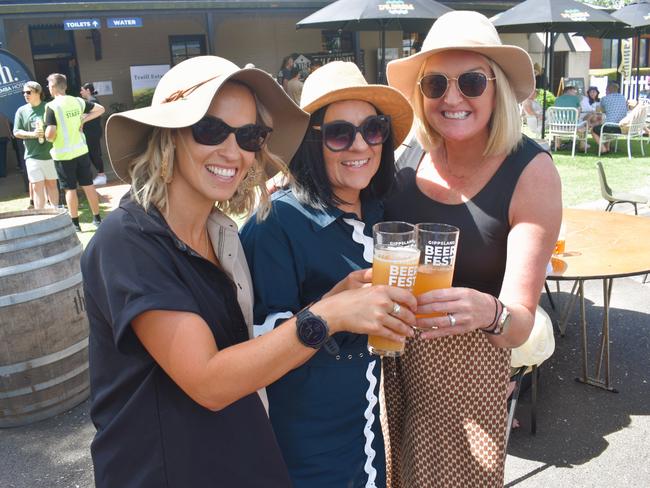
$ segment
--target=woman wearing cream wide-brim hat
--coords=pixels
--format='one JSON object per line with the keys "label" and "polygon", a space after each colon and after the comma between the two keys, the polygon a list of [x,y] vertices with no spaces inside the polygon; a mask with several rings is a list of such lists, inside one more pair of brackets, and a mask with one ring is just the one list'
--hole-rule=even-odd
{"label": "woman wearing cream wide-brim hat", "polygon": [[549,154],[522,134],[518,105],[534,88],[533,66],[528,55],[519,47],[503,45],[489,19],[475,12],[454,11],[439,18],[428,33],[420,53],[388,63],[388,82],[409,98],[415,110],[417,139],[422,149],[410,151],[399,174],[396,195],[386,202],[385,219],[413,222],[441,222],[461,228],[452,288],[427,292],[418,298],[418,313],[440,312],[442,316],[418,319],[419,328],[435,327],[408,344],[399,369],[385,362],[385,388],[390,439],[389,478],[392,487],[502,487],[505,456],[506,402],[511,348],[523,344],[531,330],[546,270],[562,219],[560,179]]}
{"label": "woman wearing cream wide-brim hat", "polygon": [[[308,130],[289,166],[291,178],[289,187],[274,194],[270,215],[263,223],[251,218],[241,231],[243,246],[252,268],[256,296],[255,323],[268,330],[309,306],[315,299],[341,286],[360,286],[368,277],[363,270],[372,264],[372,225],[383,219],[382,202],[394,180],[394,149],[400,145],[411,128],[413,117],[409,102],[396,89],[381,85],[369,85],[355,63],[336,61],[322,66],[305,80],[300,106],[311,115]],[[327,348],[268,388],[271,420],[295,488],[315,488],[375,486],[385,487],[385,457],[379,410],[380,358],[368,355],[366,335],[348,333],[334,336],[334,350]],[[414,316],[409,307],[412,299],[391,318],[398,323],[414,324]],[[372,313],[362,301],[349,304],[363,316]],[[395,306],[389,302],[385,307],[391,312]]]}
{"label": "woman wearing cream wide-brim hat", "polygon": [[[81,260],[90,330],[91,417],[98,430],[91,447],[97,488],[178,488],[215,486],[288,488],[292,484],[263,404],[264,387],[311,357],[316,350],[300,340],[294,319],[264,337],[249,341],[252,324],[252,292],[250,276],[235,225],[221,210],[239,214],[250,212],[258,199],[261,218],[269,208],[264,181],[292,157],[303,135],[309,117],[295,105],[269,75],[257,69],[241,69],[229,61],[212,55],[185,60],[163,76],[156,88],[151,106],[114,115],[107,122],[107,145],[115,173],[131,183],[131,189],[95,235]],[[313,304],[312,310],[329,321],[331,333],[347,330],[363,333],[374,331],[391,338],[408,330],[405,326],[386,328],[377,320],[360,320],[350,303],[364,301],[378,317],[388,316],[385,303],[401,296],[386,291],[350,290]]]}

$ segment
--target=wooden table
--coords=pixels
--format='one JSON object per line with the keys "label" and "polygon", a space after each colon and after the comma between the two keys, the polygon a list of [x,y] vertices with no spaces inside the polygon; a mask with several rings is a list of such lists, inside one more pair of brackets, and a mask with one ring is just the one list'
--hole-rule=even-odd
{"label": "wooden table", "polygon": [[[558,281],[574,281],[570,297],[561,312],[559,323],[560,333],[564,335],[569,314],[577,297],[580,302],[580,314],[583,358],[581,382],[616,392],[610,385],[609,313],[613,279],[650,273],[650,218],[601,211],[574,209],[563,209],[563,223],[566,229],[566,252],[552,258],[553,271],[546,279]],[[603,310],[602,335],[595,376],[590,376],[588,369],[587,329],[585,309],[584,281],[593,279],[603,280]],[[603,376],[603,358],[605,367]]]}

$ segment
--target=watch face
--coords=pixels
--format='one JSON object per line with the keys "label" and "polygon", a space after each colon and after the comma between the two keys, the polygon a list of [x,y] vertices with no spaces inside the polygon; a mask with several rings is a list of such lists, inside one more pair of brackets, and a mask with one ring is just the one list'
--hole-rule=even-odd
{"label": "watch face", "polygon": [[328,333],[328,327],[322,322],[324,321],[312,316],[311,317],[307,317],[301,320],[298,329],[299,336],[303,343],[312,347],[318,347],[327,339]]}

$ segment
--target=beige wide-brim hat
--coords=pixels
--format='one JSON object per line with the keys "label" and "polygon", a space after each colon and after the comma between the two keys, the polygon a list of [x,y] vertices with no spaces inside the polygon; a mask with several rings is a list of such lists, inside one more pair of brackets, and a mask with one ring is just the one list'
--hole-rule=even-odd
{"label": "beige wide-brim hat", "polygon": [[357,65],[351,62],[333,61],[317,69],[305,80],[301,97],[300,105],[303,110],[311,114],[333,102],[349,100],[361,100],[370,103],[380,112],[391,117],[391,123],[393,134],[393,143],[394,149],[400,146],[410,131],[413,120],[413,111],[407,99],[397,90],[389,86],[368,84]]}
{"label": "beige wide-brim hat", "polygon": [[535,80],[532,60],[526,51],[519,47],[510,45],[503,45],[495,28],[488,18],[477,12],[469,11],[453,11],[445,14],[438,18],[431,28],[424,41],[420,52],[411,56],[389,62],[387,66],[387,76],[389,84],[397,89],[410,100],[417,82],[417,77],[423,63],[433,54],[450,50],[466,50],[480,54],[492,60],[504,71],[519,103],[525,100],[535,88]]}
{"label": "beige wide-brim hat", "polygon": [[129,181],[129,166],[132,160],[144,151],[153,127],[168,128],[181,128],[190,126],[199,121],[206,113],[214,97],[225,82],[235,80],[248,86],[269,112],[273,121],[273,130],[268,141],[268,149],[286,162],[290,160],[301,142],[307,127],[309,115],[299,109],[272,77],[267,73],[256,68],[243,69],[226,59],[215,56],[199,56],[184,61],[173,67],[160,79],[153,96],[151,106],[113,114],[106,123],[106,141],[110,160],[116,174],[124,181]]}

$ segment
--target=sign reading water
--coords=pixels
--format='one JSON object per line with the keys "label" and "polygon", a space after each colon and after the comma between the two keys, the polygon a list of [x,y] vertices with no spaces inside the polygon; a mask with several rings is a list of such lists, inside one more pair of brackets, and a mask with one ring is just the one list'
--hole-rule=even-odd
{"label": "sign reading water", "polygon": [[142,27],[143,25],[142,18],[138,17],[130,17],[126,18],[122,17],[123,18],[107,18],[107,28],[127,28]]}

